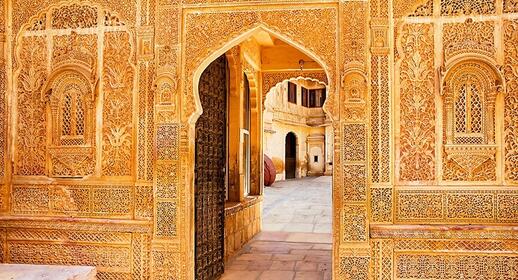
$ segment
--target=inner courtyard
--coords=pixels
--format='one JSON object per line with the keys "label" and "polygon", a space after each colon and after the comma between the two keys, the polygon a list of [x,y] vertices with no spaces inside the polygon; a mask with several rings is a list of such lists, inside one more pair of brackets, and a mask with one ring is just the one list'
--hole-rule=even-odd
{"label": "inner courtyard", "polygon": [[263,196],[262,215],[262,231],[275,232],[295,232],[318,233],[326,233],[331,234],[332,230],[332,176],[324,176],[322,177],[308,177],[301,179],[282,181],[276,182],[272,187],[265,187]]}
{"label": "inner courtyard", "polygon": [[306,279],[361,280],[518,279],[518,0],[509,0],[109,0],[0,0],[0,61],[0,276],[14,264],[17,275],[27,269],[83,269],[90,279],[156,279],[187,280]]}

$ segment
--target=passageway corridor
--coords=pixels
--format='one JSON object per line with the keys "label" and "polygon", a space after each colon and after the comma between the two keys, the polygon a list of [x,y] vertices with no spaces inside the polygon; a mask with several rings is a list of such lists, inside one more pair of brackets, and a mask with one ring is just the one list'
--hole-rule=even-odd
{"label": "passageway corridor", "polygon": [[259,234],[231,259],[227,262],[226,271],[221,280],[331,280],[332,243],[331,226],[332,197],[331,177],[306,177],[308,178],[277,182],[271,187],[265,187],[263,207],[263,231]]}

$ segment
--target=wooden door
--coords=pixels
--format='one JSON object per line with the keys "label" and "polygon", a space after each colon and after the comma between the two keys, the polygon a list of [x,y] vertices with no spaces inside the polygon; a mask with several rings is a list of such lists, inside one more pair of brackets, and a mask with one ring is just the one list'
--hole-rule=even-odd
{"label": "wooden door", "polygon": [[221,56],[208,66],[201,76],[199,86],[199,94],[203,112],[196,124],[195,193],[195,274],[197,280],[210,280],[217,279],[224,273],[224,209],[226,189],[227,141],[227,83],[227,61],[225,56]]}

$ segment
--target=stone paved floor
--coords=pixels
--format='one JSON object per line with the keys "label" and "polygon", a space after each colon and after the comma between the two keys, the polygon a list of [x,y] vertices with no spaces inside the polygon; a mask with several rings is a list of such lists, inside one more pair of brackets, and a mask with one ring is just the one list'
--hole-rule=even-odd
{"label": "stone paved floor", "polygon": [[226,271],[220,280],[331,280],[332,243],[331,235],[324,233],[300,233],[278,232],[263,232],[259,234],[228,262],[225,268]]}
{"label": "stone paved floor", "polygon": [[331,233],[332,213],[332,201],[331,176],[325,176],[321,177],[311,177],[300,179],[276,182],[272,187],[265,187],[262,220],[263,218],[262,231],[301,232],[326,233]]}
{"label": "stone paved floor", "polygon": [[226,264],[226,271],[220,280],[331,280],[332,245],[331,222],[332,201],[331,196],[331,177],[314,177],[301,179],[284,181],[275,183],[273,187],[266,187],[263,205],[263,231],[259,234],[231,259]]}

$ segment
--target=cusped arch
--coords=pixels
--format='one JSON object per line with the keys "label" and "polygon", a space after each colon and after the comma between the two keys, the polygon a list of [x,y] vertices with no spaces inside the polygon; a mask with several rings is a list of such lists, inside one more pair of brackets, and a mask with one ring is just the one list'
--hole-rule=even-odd
{"label": "cusped arch", "polygon": [[[215,48],[216,50],[202,60],[195,69],[192,76],[192,93],[194,96],[194,102],[195,106],[194,111],[188,118],[188,121],[191,125],[195,124],[200,115],[204,112],[200,102],[200,99],[198,90],[200,77],[209,64],[217,58],[225,53],[233,47],[239,44],[248,38],[254,33],[261,30],[269,33],[292,46],[316,61],[323,69],[330,84],[333,84],[331,80],[332,76],[329,72],[331,68],[325,63],[323,59],[311,51],[305,46],[295,41],[288,36],[280,32],[279,32],[263,23],[260,23],[236,36]],[[334,94],[330,92],[330,97]]]}
{"label": "cusped arch", "polygon": [[[300,75],[300,76],[288,78],[283,80],[279,82],[269,89],[265,89],[267,90],[265,95],[263,98],[263,111],[267,109],[266,108],[267,100],[271,100],[273,93],[281,88],[283,83],[293,81],[302,81],[300,80],[314,82],[324,86],[326,88],[326,92],[329,92],[329,84],[316,78],[305,76]],[[325,103],[327,103],[329,99],[326,99]]]}
{"label": "cusped arch", "polygon": [[446,96],[450,93],[446,92],[450,87],[449,82],[453,81],[468,73],[471,73],[478,76],[487,85],[493,85],[495,89],[485,89],[488,91],[492,91],[493,93],[502,92],[505,88],[505,79],[501,70],[494,60],[483,55],[475,53],[468,53],[451,58],[442,69],[441,94]]}

